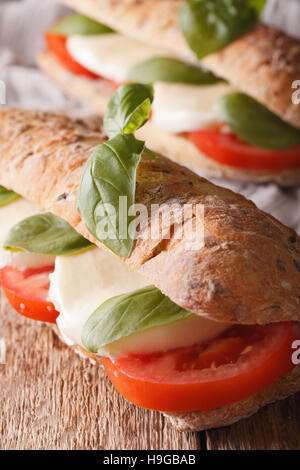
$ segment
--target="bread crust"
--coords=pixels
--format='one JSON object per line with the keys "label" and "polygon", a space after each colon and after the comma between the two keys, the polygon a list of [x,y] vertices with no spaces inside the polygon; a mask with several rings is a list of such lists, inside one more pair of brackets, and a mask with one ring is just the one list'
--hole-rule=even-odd
{"label": "bread crust", "polygon": [[[273,27],[265,25],[259,25],[251,31],[219,52],[210,55],[202,60],[202,64],[217,75],[228,80],[232,85],[256,99],[282,118],[293,125],[300,128],[300,106],[292,103],[292,96],[294,92],[292,85],[295,80],[299,80],[300,74],[300,40],[296,39]],[[63,3],[76,10],[82,12],[124,34],[160,47],[166,47],[185,59],[195,61],[195,58],[188,46],[180,30],[177,12],[180,5],[185,2],[177,0],[62,0]]]}
{"label": "bread crust", "polygon": [[50,51],[44,51],[38,55],[37,60],[38,65],[42,71],[46,73],[54,82],[60,86],[67,95],[89,104],[93,109],[103,117],[108,103],[114,92],[115,91],[110,84],[103,80],[95,80],[79,75],[73,74],[63,67]]}
{"label": "bread crust", "polygon": [[264,25],[258,25],[255,29],[222,50],[203,59],[202,64],[213,72],[229,81],[235,87],[253,97],[283,119],[296,127],[300,128],[300,104],[293,104],[293,95],[295,91],[292,85],[300,76],[300,41],[287,35],[276,28]]}
{"label": "bread crust", "polygon": [[[214,279],[214,275],[220,268],[222,281],[227,287],[231,285],[230,275],[234,269],[233,282],[239,281],[239,289],[243,290],[239,265],[243,266],[241,242],[250,249],[247,261],[251,270],[252,261],[268,263],[271,250],[275,256],[278,271],[275,266],[263,273],[268,281],[264,288],[274,288],[274,300],[276,296],[276,280],[284,272],[285,284],[292,274],[298,284],[300,267],[299,260],[300,247],[299,240],[295,233],[255,208],[254,204],[228,190],[216,186],[171,162],[160,157],[153,161],[144,157],[138,172],[137,202],[149,203],[149,199],[160,202],[175,198],[181,203],[193,200],[203,200],[208,206],[208,246],[201,252],[184,252],[181,248],[157,245],[151,247],[137,243],[132,256],[128,260],[133,267],[138,268],[152,280],[153,271],[168,267],[169,274],[184,299],[186,293],[181,289],[198,290],[201,279],[202,289],[196,297],[196,306],[202,303],[202,291],[211,294],[208,303],[213,307],[210,317],[217,320],[221,318],[214,309],[223,307],[215,302],[215,296],[222,298],[225,315],[222,319],[226,321],[228,316],[227,293]],[[0,113],[0,183],[16,191],[66,219],[81,233],[92,240],[82,223],[76,209],[76,199],[80,177],[84,163],[95,147],[103,141],[103,136],[90,129],[81,121],[72,121],[66,117],[33,111],[7,110]],[[242,401],[218,409],[188,413],[167,413],[166,415],[180,431],[194,431],[227,425],[251,415],[266,404],[293,394],[300,389],[300,369],[298,366],[293,372],[261,392]],[[256,309],[255,322],[260,323],[291,319],[300,320],[299,313],[293,313],[293,289],[285,299],[281,309]],[[239,313],[240,304],[234,310],[236,321],[254,321],[252,302],[247,317]],[[73,346],[75,352],[99,364],[101,359],[78,346]],[[163,275],[158,286],[172,298],[163,282]],[[258,282],[262,281],[259,271],[262,267],[261,263],[252,274],[260,276]],[[220,246],[217,241],[218,231],[222,231],[222,242]],[[292,260],[296,271],[285,276],[290,269]],[[245,272],[245,284],[250,280]],[[261,303],[260,293],[254,285]],[[232,292],[235,303],[238,297]],[[208,301],[203,297],[203,305]],[[269,248],[265,250],[269,240]],[[250,301],[252,296],[250,285]]]}
{"label": "bread crust", "polygon": [[[141,237],[135,243],[131,256],[124,261],[145,276],[176,303],[186,309],[216,321],[265,324],[272,322],[295,320],[300,322],[300,239],[294,231],[286,227],[269,215],[257,209],[253,203],[227,189],[216,186],[186,169],[160,156],[154,159],[144,155],[138,169],[137,178],[136,203],[144,204],[148,210],[148,218],[144,228],[158,232],[156,238]],[[82,121],[73,121],[65,116],[26,110],[6,109],[0,113],[0,183],[66,220],[81,234],[102,248],[102,245],[91,236],[81,220],[76,207],[81,174],[86,161],[97,145],[103,142],[105,136],[90,129]],[[176,231],[182,220],[182,213],[180,209],[173,214],[174,203],[180,208],[189,203],[193,209],[194,216],[185,221],[184,228],[186,234],[194,226],[203,227],[203,220],[197,211],[197,204],[204,205],[205,247],[193,249],[186,237]],[[150,209],[152,204],[166,208],[162,225],[158,216],[153,216]]]}
{"label": "bread crust", "polygon": [[[188,168],[201,176],[210,177],[224,178],[241,181],[258,183],[273,182],[286,187],[294,186],[300,183],[300,169],[275,171],[267,170],[245,170],[220,164],[205,156],[197,149],[195,145],[183,136],[167,133],[158,128],[149,121],[146,126],[142,127],[138,132],[139,138],[145,140],[152,149],[166,156],[170,159]],[[105,82],[92,80],[82,76],[76,76],[67,71],[56,59],[49,51],[40,54],[37,60],[40,67],[43,71],[69,95],[88,104],[98,113],[102,116],[104,115],[108,102],[113,92],[111,86]]]}
{"label": "bread crust", "polygon": [[[275,401],[284,399],[300,390],[300,366],[297,366],[293,371],[278,381],[261,391],[243,400],[221,407],[214,409],[190,412],[172,413],[163,413],[179,431],[200,431],[229,425],[255,414],[258,410],[266,405]],[[101,358],[79,346],[72,346],[73,350],[83,358],[87,358],[94,364],[102,365]],[[53,329],[60,339],[65,342],[59,331],[56,325],[53,325]]]}
{"label": "bread crust", "polygon": [[185,1],[179,0],[60,0],[60,2],[76,11],[84,14],[109,26],[113,29],[123,34],[154,45],[175,51],[184,57],[194,60],[194,55],[187,45],[185,40],[180,31],[177,16],[178,7]]}

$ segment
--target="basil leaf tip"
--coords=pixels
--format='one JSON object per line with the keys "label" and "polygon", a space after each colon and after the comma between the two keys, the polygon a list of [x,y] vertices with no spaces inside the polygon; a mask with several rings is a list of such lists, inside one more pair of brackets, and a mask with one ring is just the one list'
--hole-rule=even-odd
{"label": "basil leaf tip", "polygon": [[69,223],[57,216],[51,213],[44,213],[32,216],[25,219],[16,224],[9,232],[4,243],[4,248],[8,250],[18,250],[41,254],[53,255],[55,256],[73,254],[80,252],[94,245],[79,234]]}
{"label": "basil leaf tip", "polygon": [[154,57],[138,64],[131,69],[129,71],[127,78],[129,80],[134,80],[145,83],[152,83],[156,81],[190,84],[197,85],[210,85],[215,84],[222,81],[211,73],[197,66],[183,62],[174,58],[160,57]]}
{"label": "basil leaf tip", "polygon": [[78,209],[82,219],[90,233],[117,255],[124,258],[130,255],[133,247],[134,239],[129,230],[130,224],[135,218],[128,216],[128,210],[135,202],[136,180],[136,171],[146,144],[136,139],[132,134],[120,134],[98,146],[88,160],[85,166],[81,180],[78,201]]}
{"label": "basil leaf tip", "polygon": [[135,333],[159,326],[165,325],[180,320],[187,318],[194,314],[185,310],[173,302],[154,286],[148,286],[130,293],[117,296],[107,300],[95,310],[84,325],[82,333],[82,341],[85,347],[93,353],[97,353],[99,349],[117,341],[122,338],[127,337]]}
{"label": "basil leaf tip", "polygon": [[69,36],[77,34],[80,35],[95,35],[108,34],[113,32],[112,29],[86,16],[79,14],[75,13],[67,16],[52,26],[46,33],[59,35],[64,36]]}
{"label": "basil leaf tip", "polygon": [[273,150],[280,150],[290,148],[300,144],[300,130],[285,122],[279,117],[270,111],[264,106],[249,96],[238,92],[234,92],[223,96],[218,103],[218,111],[221,118],[237,135],[247,142],[258,147]]}
{"label": "basil leaf tip", "polygon": [[199,59],[217,51],[229,44],[239,37],[253,28],[258,19],[265,0],[191,0],[182,4],[178,10],[180,27],[185,38],[189,46]]}
{"label": "basil leaf tip", "polygon": [[246,0],[246,1],[251,9],[252,8],[256,13],[259,20],[263,10],[266,5],[267,0]]}
{"label": "basil leaf tip", "polygon": [[21,197],[16,193],[13,191],[9,190],[4,187],[0,185],[0,207],[4,206],[13,202],[19,198]]}
{"label": "basil leaf tip", "polygon": [[111,138],[119,134],[126,134],[133,133],[138,129],[143,126],[145,122],[149,119],[153,97],[153,86],[137,83],[131,83],[120,86],[112,97],[108,105],[104,118],[104,129],[107,135]]}

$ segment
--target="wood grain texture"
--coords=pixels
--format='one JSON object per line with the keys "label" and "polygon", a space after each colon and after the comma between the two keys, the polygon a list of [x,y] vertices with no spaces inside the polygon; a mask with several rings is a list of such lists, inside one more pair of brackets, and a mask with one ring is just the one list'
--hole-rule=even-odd
{"label": "wood grain texture", "polygon": [[277,402],[262,409],[250,418],[241,421],[229,427],[212,430],[206,432],[206,441],[207,449],[212,450],[300,450],[300,393],[281,402]]}
{"label": "wood grain texture", "polygon": [[1,424],[0,429],[0,449],[111,449],[144,449],[148,450],[163,449],[188,449],[195,450],[200,448],[200,439],[196,433],[180,433],[159,413],[142,410],[126,402],[113,388],[106,377],[101,367],[92,365],[88,360],[79,358],[71,349],[64,345],[46,325],[33,322],[21,317],[11,309],[2,294],[0,310],[1,338],[5,340],[7,348],[6,364],[0,365],[1,402],[0,407]]}

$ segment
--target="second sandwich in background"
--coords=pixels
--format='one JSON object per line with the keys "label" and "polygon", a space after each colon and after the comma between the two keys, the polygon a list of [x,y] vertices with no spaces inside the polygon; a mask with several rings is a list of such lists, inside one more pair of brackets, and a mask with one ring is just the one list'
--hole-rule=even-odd
{"label": "second sandwich in background", "polygon": [[[139,131],[139,137],[146,140],[151,148],[201,174],[255,182],[273,181],[286,186],[298,184],[300,180],[300,108],[293,100],[295,82],[300,76],[300,41],[266,25],[257,24],[260,13],[239,0],[232,1],[235,8],[229,11],[224,1],[204,2],[200,0],[152,2],[116,2],[63,0],[64,3],[89,16],[74,14],[62,19],[45,33],[48,48],[38,59],[39,64],[67,93],[88,103],[103,116],[108,102],[116,88],[126,81],[153,82],[155,95],[151,121]],[[262,7],[265,1],[257,2]]]}

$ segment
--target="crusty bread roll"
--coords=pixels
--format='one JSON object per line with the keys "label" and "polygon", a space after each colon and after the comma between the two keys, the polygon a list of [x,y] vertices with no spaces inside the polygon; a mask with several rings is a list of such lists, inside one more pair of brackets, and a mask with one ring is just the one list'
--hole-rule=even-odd
{"label": "crusty bread roll", "polygon": [[[226,178],[240,181],[262,183],[272,181],[280,185],[288,187],[297,185],[300,181],[300,169],[294,169],[277,171],[267,170],[245,170],[225,165],[220,164],[205,156],[197,149],[195,145],[183,136],[165,132],[150,122],[149,122],[137,132],[138,137],[147,141],[148,146],[154,150],[166,156],[170,159],[188,168],[201,176],[209,177]],[[48,50],[40,54],[37,59],[39,65],[42,70],[69,95],[88,104],[98,113],[103,117],[107,105],[114,91],[109,83],[100,80],[98,81],[82,76],[74,75],[64,68]]]}
{"label": "crusty bread roll", "polygon": [[[150,206],[154,204],[205,205],[205,247],[191,250],[189,241],[184,238],[176,239],[176,229],[169,239],[165,238],[164,229],[169,230],[169,226],[161,229],[157,239],[138,239],[130,256],[124,261],[140,272],[176,303],[186,309],[216,321],[250,324],[265,324],[275,321],[300,320],[300,298],[299,293],[300,271],[300,239],[296,233],[256,207],[254,203],[229,190],[215,185],[163,157],[152,159],[144,155],[138,168],[137,179],[136,202],[144,204],[148,209],[149,223],[155,232],[155,224],[159,227],[159,218],[151,218]],[[76,207],[79,184],[85,162],[96,146],[103,142],[105,136],[88,128],[84,123],[75,121],[63,116],[33,111],[8,109],[0,112],[0,183],[65,219],[84,236],[98,245],[103,246],[90,235],[80,218]],[[181,223],[182,212],[177,212],[171,222],[173,228]],[[204,223],[195,216],[195,224]]]}
{"label": "crusty bread roll", "polygon": [[[300,128],[300,107],[292,102],[292,84],[295,80],[299,80],[300,72],[300,40],[290,37],[277,29],[266,25],[259,25],[248,33],[222,50],[208,56],[202,60],[202,64],[217,75],[228,80],[231,84],[256,99],[283,119],[295,126]],[[177,0],[61,0],[64,4],[97,20],[126,35],[159,47],[163,46],[187,59],[195,58],[181,32],[178,20],[178,7],[185,1]]]}
{"label": "crusty bread roll", "polygon": [[[188,203],[205,205],[205,246],[201,249],[191,251],[185,237],[180,239],[138,240],[130,257],[124,261],[137,269],[175,302],[185,308],[216,321],[255,324],[294,320],[300,321],[300,302],[299,291],[300,269],[300,239],[294,231],[284,226],[269,215],[257,209],[253,203],[227,189],[216,186],[187,170],[160,156],[154,160],[144,155],[138,169],[136,202],[145,204],[148,208],[152,204],[177,203],[181,206]],[[76,206],[79,183],[85,162],[97,145],[104,141],[103,135],[92,130],[83,122],[75,121],[63,116],[35,111],[8,109],[0,112],[0,184],[16,191],[26,198],[39,204],[44,208],[62,217],[84,236],[102,247],[88,232],[80,218]],[[198,412],[168,414],[176,425],[183,430],[196,430],[228,424],[251,414],[265,404],[293,393],[300,389],[300,367],[265,390],[245,400],[219,409]],[[97,361],[97,357],[77,347],[78,351]],[[149,219],[149,223],[156,224],[158,220]],[[195,217],[195,223],[204,223]],[[175,216],[174,227],[178,221]]]}

